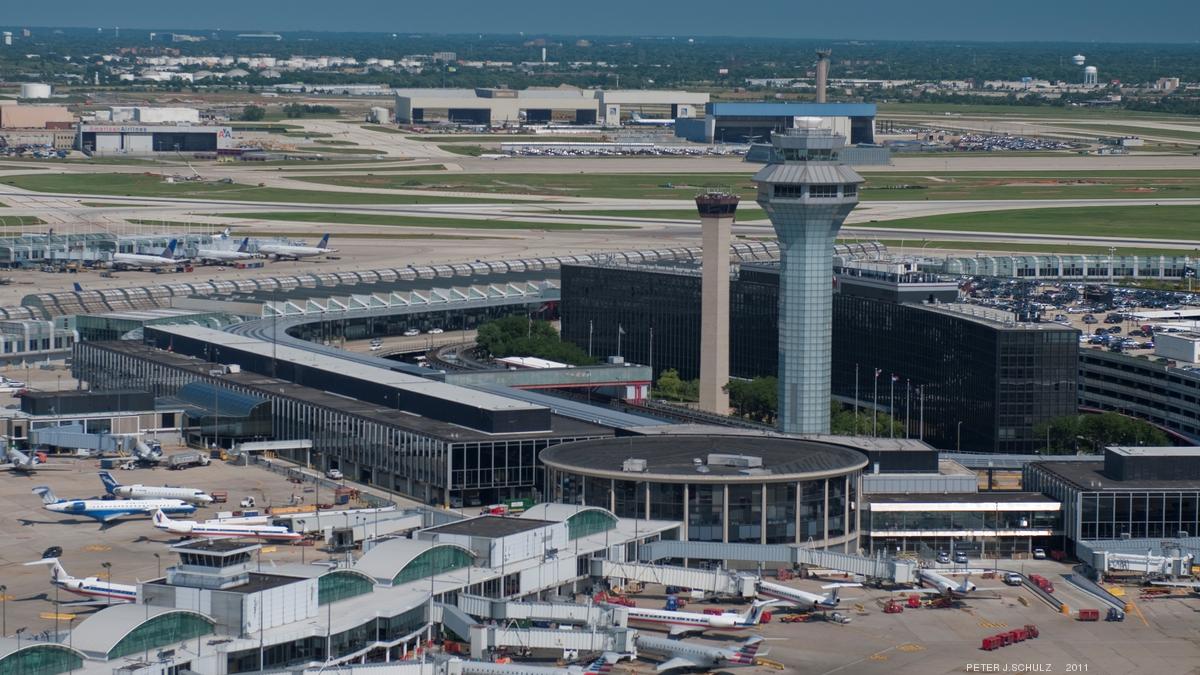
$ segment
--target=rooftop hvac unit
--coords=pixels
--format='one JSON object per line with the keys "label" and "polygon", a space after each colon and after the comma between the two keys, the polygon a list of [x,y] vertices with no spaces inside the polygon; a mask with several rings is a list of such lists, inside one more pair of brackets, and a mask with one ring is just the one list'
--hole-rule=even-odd
{"label": "rooftop hvac unit", "polygon": [[646,472],[647,468],[647,461],[644,459],[635,459],[631,458],[624,461],[622,465],[622,471],[627,472]]}
{"label": "rooftop hvac unit", "polygon": [[743,469],[762,468],[763,463],[761,457],[754,456],[714,453],[710,453],[707,458],[707,464],[711,466],[723,466]]}

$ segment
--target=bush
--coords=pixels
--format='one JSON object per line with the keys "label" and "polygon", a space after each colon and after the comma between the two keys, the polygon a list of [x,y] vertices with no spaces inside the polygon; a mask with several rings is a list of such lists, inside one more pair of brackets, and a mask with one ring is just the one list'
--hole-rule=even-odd
{"label": "bush", "polygon": [[265,116],[266,111],[263,107],[251,104],[244,107],[239,119],[242,121],[261,121]]}

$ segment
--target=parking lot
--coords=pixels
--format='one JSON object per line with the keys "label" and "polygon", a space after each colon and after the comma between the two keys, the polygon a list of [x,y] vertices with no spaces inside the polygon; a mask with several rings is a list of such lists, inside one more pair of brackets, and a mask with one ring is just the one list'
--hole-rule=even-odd
{"label": "parking lot", "polygon": [[[0,472],[0,505],[7,517],[0,519],[0,534],[6,543],[0,554],[0,583],[5,584],[4,620],[10,633],[23,626],[32,635],[54,628],[55,590],[49,583],[49,567],[22,565],[40,558],[47,547],[62,547],[61,563],[72,576],[108,578],[103,563],[111,563],[111,581],[132,584],[157,577],[162,569],[177,562],[166,547],[180,540],[154,528],[148,517],[126,517],[104,526],[88,518],[45,512],[39,498],[30,492],[33,486],[49,485],[59,498],[98,498],[104,491],[97,474],[98,460],[61,460],[69,469],[58,471],[45,471],[29,476]],[[216,517],[217,510],[235,509],[242,497],[253,496],[259,507],[286,504],[294,494],[310,504],[317,500],[311,484],[295,485],[281,475],[252,466],[236,466],[214,460],[209,466],[171,472],[163,468],[114,472],[121,483],[184,485],[206,490],[227,490],[230,502],[207,507],[186,518],[200,520]],[[262,563],[307,561],[328,557],[316,548],[303,546],[266,546]],[[83,618],[100,607],[66,607],[59,609],[61,621]],[[58,599],[63,602],[83,600],[61,591]],[[320,501],[330,501],[323,489]]]}
{"label": "parking lot", "polygon": [[[748,673],[886,673],[892,675],[980,672],[1127,673],[1137,672],[1184,673],[1200,662],[1200,623],[1194,618],[1200,610],[1200,596],[1138,602],[1124,622],[1080,622],[1075,618],[1078,608],[1099,608],[1104,616],[1104,606],[1061,578],[1072,568],[1052,561],[1007,561],[1010,569],[1041,573],[1054,581],[1056,595],[1071,608],[1071,616],[1061,615],[1027,589],[1006,586],[998,580],[974,578],[982,592],[999,598],[968,598],[952,609],[907,608],[900,614],[886,614],[881,609],[891,597],[907,598],[907,594],[872,588],[845,589],[839,611],[852,619],[849,625],[819,620],[786,624],[779,619],[787,610],[775,609],[771,622],[751,631],[721,635],[716,631],[688,641],[714,646],[731,645],[755,633],[764,637],[768,660],[788,665],[781,671],[766,665],[737,671]],[[980,649],[983,638],[1028,625],[1037,625],[1040,637],[989,652]],[[663,587],[650,586],[634,599],[639,606],[663,608]],[[785,584],[816,593],[825,593],[820,586],[839,579],[789,581]],[[746,605],[710,605],[691,604],[683,610],[699,612],[715,606],[741,612]],[[652,663],[621,664],[625,672],[654,672]],[[1127,597],[1137,598],[1137,590],[1129,589]]]}

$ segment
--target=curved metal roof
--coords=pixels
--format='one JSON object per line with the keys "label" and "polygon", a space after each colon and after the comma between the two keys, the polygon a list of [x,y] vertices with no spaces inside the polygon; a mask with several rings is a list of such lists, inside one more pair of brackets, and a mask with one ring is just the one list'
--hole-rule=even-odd
{"label": "curved metal roof", "polygon": [[175,397],[193,406],[217,413],[226,417],[247,417],[252,414],[255,408],[266,403],[266,399],[241,393],[228,389],[216,386],[206,381],[196,381],[183,385],[177,392]]}
{"label": "curved metal roof", "polygon": [[411,539],[391,539],[375,546],[360,558],[352,569],[388,584],[411,562],[424,552],[437,548],[456,548],[464,551],[474,557],[474,553],[467,548],[453,544]]}
{"label": "curved metal roof", "polygon": [[143,624],[154,620],[158,617],[173,613],[189,614],[200,617],[215,625],[215,621],[205,614],[191,610],[130,604],[121,604],[102,609],[84,620],[70,633],[73,648],[92,655],[105,656],[128,634]]}

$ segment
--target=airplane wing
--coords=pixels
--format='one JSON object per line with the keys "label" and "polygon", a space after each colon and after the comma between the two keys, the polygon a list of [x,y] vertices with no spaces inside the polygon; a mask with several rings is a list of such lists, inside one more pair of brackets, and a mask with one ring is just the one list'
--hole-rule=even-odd
{"label": "airplane wing", "polygon": [[702,668],[707,667],[690,659],[683,657],[674,657],[658,665],[655,672],[663,673],[681,669]]}
{"label": "airplane wing", "polygon": [[1200,590],[1200,582],[1177,582],[1153,581],[1150,583],[1155,586],[1189,588],[1195,590]]}
{"label": "airplane wing", "polygon": [[703,628],[699,627],[675,625],[670,628],[669,635],[673,638],[687,636],[703,632]]}
{"label": "airplane wing", "polygon": [[100,516],[92,516],[102,523],[107,523],[117,518],[119,518],[136,513],[142,513],[139,511],[112,511]]}

